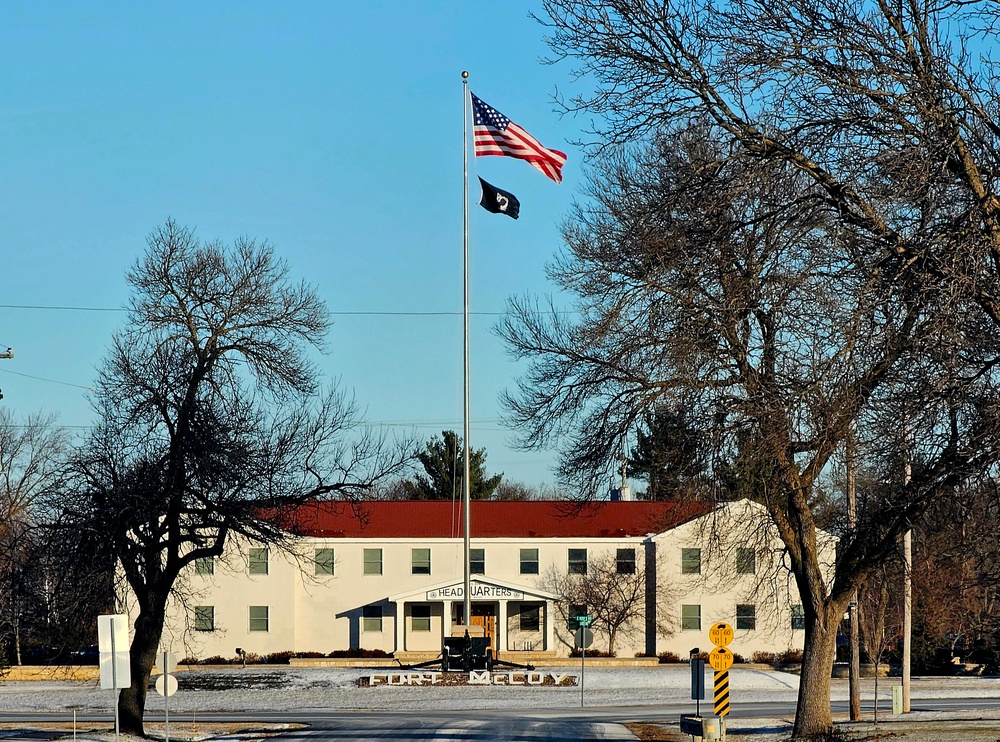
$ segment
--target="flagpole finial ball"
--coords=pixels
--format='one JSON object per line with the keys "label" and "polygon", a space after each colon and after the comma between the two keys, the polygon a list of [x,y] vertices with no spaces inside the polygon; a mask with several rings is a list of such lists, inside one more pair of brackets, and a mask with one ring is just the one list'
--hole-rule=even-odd
{"label": "flagpole finial ball", "polygon": [[464,79],[468,79],[469,76],[469,72],[463,70],[461,74],[462,78]]}

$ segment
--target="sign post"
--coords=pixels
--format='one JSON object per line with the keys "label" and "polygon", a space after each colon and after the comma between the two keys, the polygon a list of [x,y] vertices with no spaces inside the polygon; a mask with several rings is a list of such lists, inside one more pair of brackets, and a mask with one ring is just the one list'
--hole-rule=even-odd
{"label": "sign post", "polygon": [[164,697],[165,701],[165,742],[169,742],[169,697],[176,692],[178,685],[176,677],[171,674],[176,668],[177,661],[172,652],[165,650],[157,654],[155,665],[160,674],[156,681],[155,687],[157,693]]}
{"label": "sign post", "polygon": [[696,701],[696,716],[700,716],[700,700],[705,699],[705,660],[697,657],[698,652],[697,648],[690,653],[691,683],[691,698]]}
{"label": "sign post", "polygon": [[[112,689],[116,691],[130,686],[131,682],[128,641],[127,618],[124,614],[98,615],[98,633],[100,676],[100,688],[105,689]],[[117,693],[114,704],[115,738],[117,742],[120,728]]]}
{"label": "sign post", "polygon": [[577,622],[579,626],[574,635],[575,645],[581,649],[581,678],[580,682],[581,694],[580,702],[582,709],[584,706],[585,657],[586,648],[592,645],[594,638],[592,631],[588,627],[593,623],[593,616],[589,615],[582,615],[577,617]]}
{"label": "sign post", "polygon": [[729,696],[729,675],[728,670],[732,666],[734,659],[733,653],[725,647],[732,641],[734,634],[732,627],[724,622],[720,622],[713,625],[709,630],[709,638],[716,647],[709,655],[709,662],[715,671],[714,678],[714,714],[720,718],[720,729],[724,738],[724,717],[729,714],[730,709]]}

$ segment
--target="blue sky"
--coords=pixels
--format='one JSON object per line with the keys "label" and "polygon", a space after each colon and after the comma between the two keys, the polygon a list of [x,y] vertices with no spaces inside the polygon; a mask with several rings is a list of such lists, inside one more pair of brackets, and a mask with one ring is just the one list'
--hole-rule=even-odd
{"label": "blue sky", "polygon": [[61,423],[83,432],[93,419],[86,395],[129,295],[122,275],[141,253],[149,231],[169,218],[196,230],[200,239],[230,241],[242,235],[269,240],[296,276],[313,283],[336,316],[321,370],[355,392],[370,421],[425,439],[446,428],[462,430],[462,69],[470,70],[470,89],[549,146],[570,155],[559,186],[522,161],[496,157],[470,159],[470,171],[517,195],[522,205],[518,222],[471,206],[472,446],[488,449],[487,469],[530,485],[553,483],[551,452],[523,452],[510,449],[511,432],[500,425],[498,395],[520,372],[490,329],[509,296],[552,291],[543,269],[559,247],[559,225],[580,189],[582,153],[569,142],[580,138],[586,122],[556,114],[551,96],[573,86],[569,65],[542,65],[544,28],[528,16],[536,2],[331,2],[199,2],[143,3],[5,2],[0,8],[0,256],[0,348],[13,347],[15,359],[0,361],[1,404],[20,416],[38,410],[58,413]]}

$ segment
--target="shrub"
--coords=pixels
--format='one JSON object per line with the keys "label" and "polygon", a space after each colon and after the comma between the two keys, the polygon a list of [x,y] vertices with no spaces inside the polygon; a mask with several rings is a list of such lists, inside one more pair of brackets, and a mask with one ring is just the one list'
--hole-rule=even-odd
{"label": "shrub", "polygon": [[[239,660],[235,660],[216,655],[198,661],[199,664],[206,665],[214,665],[233,664],[239,662]],[[248,656],[248,662],[249,660],[249,654]]]}
{"label": "shrub", "polygon": [[282,651],[265,655],[262,659],[263,664],[288,664],[294,653],[290,651]]}
{"label": "shrub", "polygon": [[802,662],[803,656],[802,650],[796,649],[789,649],[777,656],[776,661],[778,665],[799,664]]}
{"label": "shrub", "polygon": [[663,652],[658,655],[659,664],[676,663],[680,662],[680,657],[676,654],[672,652]]}
{"label": "shrub", "polygon": [[743,656],[737,653],[733,653],[733,660],[734,664],[745,664],[746,660]]}
{"label": "shrub", "polygon": [[[585,655],[592,657],[615,657],[616,655],[603,650],[596,650],[588,649]],[[574,648],[571,652],[570,657],[581,657],[582,653],[582,649]]]}
{"label": "shrub", "polygon": [[329,653],[326,657],[335,658],[361,658],[365,659],[382,658],[388,658],[392,655],[382,650],[376,649],[353,648],[355,649],[335,650]]}
{"label": "shrub", "polygon": [[773,652],[757,651],[752,654],[751,659],[754,664],[762,664],[775,665],[775,655]]}
{"label": "shrub", "polygon": [[309,651],[303,652],[296,652],[293,656],[297,658],[323,658],[327,655],[321,652]]}

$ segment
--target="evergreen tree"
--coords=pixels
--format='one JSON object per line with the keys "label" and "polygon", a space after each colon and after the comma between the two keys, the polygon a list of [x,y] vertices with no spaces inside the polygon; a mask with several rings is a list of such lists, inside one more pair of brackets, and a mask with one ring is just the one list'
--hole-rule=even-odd
{"label": "evergreen tree", "polygon": [[644,415],[644,428],[637,432],[637,444],[631,451],[627,462],[629,475],[647,482],[646,499],[655,500],[673,499],[691,493],[692,485],[705,471],[705,443],[702,436],[690,423],[683,412],[662,406]]}
{"label": "evergreen tree", "polygon": [[[428,441],[425,449],[416,455],[424,470],[424,474],[417,474],[414,480],[403,482],[408,499],[429,500],[447,500],[461,496],[464,461],[463,456],[463,441],[454,430],[442,431],[441,438],[433,438]],[[485,470],[486,449],[470,450],[470,497],[474,500],[487,500],[492,498],[503,478],[502,473],[488,477]]]}

